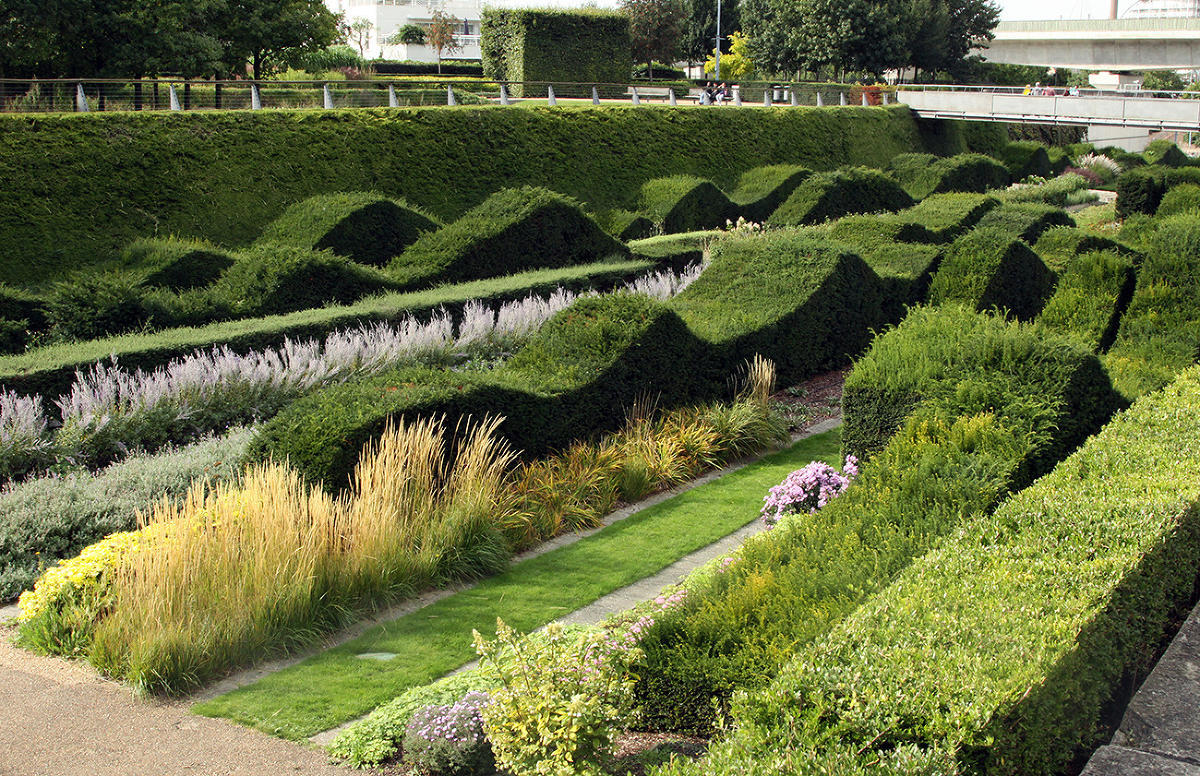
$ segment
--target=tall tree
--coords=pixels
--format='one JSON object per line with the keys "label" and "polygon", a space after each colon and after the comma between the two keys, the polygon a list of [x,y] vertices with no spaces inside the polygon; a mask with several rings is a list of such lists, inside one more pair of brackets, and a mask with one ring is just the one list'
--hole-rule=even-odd
{"label": "tall tree", "polygon": [[901,0],[743,0],[742,24],[751,41],[751,57],[762,66],[781,70],[833,68],[865,72],[877,76],[886,70],[902,66],[907,60],[905,33],[901,20],[903,14]]}
{"label": "tall tree", "polygon": [[236,69],[249,61],[254,79],[261,78],[266,69],[280,63],[299,52],[319,50],[337,41],[339,36],[339,18],[325,6],[323,0],[227,0],[227,12],[221,36],[226,42],[228,54],[226,58]]}
{"label": "tall tree", "polygon": [[682,35],[687,21],[687,12],[683,0],[622,0],[620,8],[630,19],[630,32],[634,57],[636,61],[648,63],[650,80],[653,80],[653,61],[657,60],[669,65],[675,61],[681,50]]}
{"label": "tall tree", "polygon": [[973,48],[985,47],[994,37],[994,30],[999,20],[1000,8],[993,0],[947,0],[948,16],[944,63],[943,69],[955,74],[967,65],[967,60]]}
{"label": "tall tree", "polygon": [[425,31],[425,42],[434,49],[437,60],[438,73],[441,74],[442,55],[456,52],[462,50],[458,35],[463,21],[440,10],[434,10],[431,22]]}
{"label": "tall tree", "polygon": [[357,18],[351,22],[343,25],[342,30],[346,41],[354,45],[358,48],[360,57],[366,58],[366,46],[369,41],[371,31],[374,27],[374,23],[370,20],[365,18]]}

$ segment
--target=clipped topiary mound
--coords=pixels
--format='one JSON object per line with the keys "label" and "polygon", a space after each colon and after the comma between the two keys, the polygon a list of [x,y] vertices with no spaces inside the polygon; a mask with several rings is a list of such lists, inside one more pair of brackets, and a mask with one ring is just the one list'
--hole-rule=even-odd
{"label": "clipped topiary mound", "polygon": [[860,248],[871,249],[875,247],[897,242],[908,243],[933,243],[938,241],[936,235],[922,225],[908,222],[898,217],[886,215],[861,215],[859,216],[848,216],[832,223],[826,233],[833,239]]}
{"label": "clipped topiary mound", "polygon": [[1075,256],[1085,253],[1097,251],[1116,251],[1129,256],[1135,264],[1140,258],[1140,254],[1128,247],[1112,239],[1075,227],[1057,226],[1045,230],[1034,245],[1034,251],[1054,272],[1061,272]]}
{"label": "clipped topiary mound", "polygon": [[597,222],[605,232],[622,241],[626,242],[648,237],[654,233],[655,227],[654,222],[642,214],[631,211],[619,209],[604,211],[594,216]]}
{"label": "clipped topiary mound", "polygon": [[1120,319],[1132,296],[1135,278],[1133,260],[1128,254],[1113,250],[1086,252],[1071,258],[1063,270],[1055,291],[1035,321],[1040,328],[1065,336],[1095,352],[1102,352],[1112,345]]}
{"label": "clipped topiary mound", "polygon": [[249,316],[277,314],[317,307],[330,303],[344,303],[354,301],[370,294],[395,289],[395,283],[377,269],[356,264],[328,251],[314,251],[280,245],[261,245],[239,254],[237,260],[211,288],[211,295],[236,315]]}
{"label": "clipped topiary mound", "polygon": [[22,353],[28,344],[32,333],[45,330],[48,326],[44,299],[32,293],[0,284],[0,354]]}
{"label": "clipped topiary mound", "polygon": [[435,231],[440,225],[432,217],[400,200],[394,200],[373,192],[349,192],[318,195],[294,204],[264,230],[256,244],[278,244],[313,250],[328,250],[362,264],[382,267],[425,233]]}
{"label": "clipped topiary mound", "polygon": [[138,240],[125,247],[121,254],[121,264],[128,274],[139,279],[143,285],[174,290],[185,290],[206,286],[216,281],[235,261],[233,254],[205,241],[171,237]]}
{"label": "clipped topiary mound", "polygon": [[1053,171],[1047,149],[1044,145],[1031,141],[1020,141],[1007,144],[999,153],[999,159],[1006,168],[1014,181],[1020,181],[1030,176],[1036,176],[1044,178],[1050,177]]}
{"label": "clipped topiary mound", "polygon": [[1188,183],[1173,187],[1164,194],[1155,212],[1156,216],[1172,216],[1188,212],[1200,211],[1200,185]]}
{"label": "clipped topiary mound", "polygon": [[813,171],[804,166],[780,164],[757,167],[742,174],[730,198],[741,210],[741,215],[751,222],[762,223],[787,199],[797,186],[812,175]]}
{"label": "clipped topiary mound", "polygon": [[858,167],[852,167],[829,172],[814,174],[798,186],[784,203],[770,217],[767,223],[777,226],[795,226],[819,223],[852,214],[902,210],[913,205],[915,201],[891,177],[879,171]]}
{"label": "clipped topiary mound", "polygon": [[1010,238],[1023,240],[1030,245],[1035,244],[1043,232],[1054,226],[1075,226],[1074,222],[1066,213],[1056,206],[1033,203],[1007,203],[991,210],[979,220],[977,227],[995,229],[1003,232]]}
{"label": "clipped topiary mound", "polygon": [[934,193],[959,192],[982,193],[1007,186],[1010,182],[1010,175],[1006,167],[990,157],[979,154],[961,154],[951,157],[925,160],[922,155],[911,155],[921,158],[921,163],[901,164],[893,169],[893,173],[907,192],[916,199],[922,199]]}
{"label": "clipped topiary mound", "polygon": [[981,194],[963,193],[932,194],[913,207],[899,212],[892,216],[895,220],[918,225],[928,230],[936,238],[935,242],[947,242],[954,239],[978,223],[981,218],[1000,203],[995,198]]}
{"label": "clipped topiary mound", "polygon": [[714,230],[657,236],[629,242],[629,247],[636,259],[649,259],[663,266],[678,271],[688,266],[703,261],[705,252],[709,245],[728,233]]}
{"label": "clipped topiary mound", "polygon": [[1005,232],[991,228],[979,227],[953,243],[934,278],[929,295],[932,304],[960,303],[980,312],[996,308],[1020,320],[1028,320],[1037,315],[1053,292],[1056,276],[1025,243],[1010,238]]}
{"label": "clipped topiary mound", "polygon": [[608,234],[582,210],[577,202],[544,188],[527,186],[499,191],[455,221],[434,232],[425,234],[388,264],[387,273],[404,289],[413,289],[444,283],[507,275],[531,269],[561,267],[588,263],[612,256],[628,256],[628,249]]}
{"label": "clipped topiary mound", "polygon": [[1175,143],[1165,139],[1159,139],[1150,142],[1142,153],[1142,158],[1149,164],[1170,167],[1187,167],[1191,162],[1188,156],[1181,151]]}
{"label": "clipped topiary mound", "polygon": [[720,381],[746,359],[757,353],[774,360],[781,383],[787,384],[841,364],[863,350],[869,342],[871,329],[883,323],[882,296],[878,277],[858,256],[838,245],[803,234],[770,232],[764,234],[723,238],[713,246],[709,265],[695,282],[669,303],[697,337],[713,346],[718,357],[710,367],[710,380]]}
{"label": "clipped topiary mound", "polygon": [[724,193],[711,182],[694,176],[681,175],[650,180],[643,184],[639,196],[639,208],[655,225],[658,230],[668,234],[718,228],[737,217],[737,208]]}

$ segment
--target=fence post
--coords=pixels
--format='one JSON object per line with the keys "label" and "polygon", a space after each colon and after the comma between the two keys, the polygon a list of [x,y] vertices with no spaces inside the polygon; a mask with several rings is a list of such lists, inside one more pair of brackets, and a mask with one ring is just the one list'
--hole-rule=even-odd
{"label": "fence post", "polygon": [[764,89],[763,98],[763,107],[771,107],[773,103],[772,102],[772,93],[769,87]]}
{"label": "fence post", "polygon": [[868,107],[869,105],[868,95],[864,90],[861,96],[861,103],[862,107]]}
{"label": "fence post", "polygon": [[174,84],[169,84],[169,102],[170,110],[174,111],[178,111],[182,110],[177,92]]}
{"label": "fence post", "polygon": [[816,99],[815,103],[816,107],[824,107],[824,103],[822,94],[819,89],[816,93]]}
{"label": "fence post", "polygon": [[847,106],[847,97],[845,92],[839,92],[840,100],[840,106]]}
{"label": "fence post", "polygon": [[[455,106],[458,104],[451,85],[447,85],[447,106]],[[398,101],[395,95],[394,86],[389,85],[390,95],[390,100],[394,100],[396,101],[395,105],[398,106]]]}
{"label": "fence post", "polygon": [[633,105],[640,105],[640,101],[636,86],[631,86],[631,99]]}
{"label": "fence post", "polygon": [[673,88],[669,88],[668,100],[669,106],[677,106],[677,99]]}
{"label": "fence post", "polygon": [[82,83],[76,83],[76,94],[75,103],[77,112],[89,112],[89,106],[87,98],[83,88]]}
{"label": "fence post", "polygon": [[547,100],[548,106],[556,106],[557,102],[555,92],[552,84],[547,84]]}
{"label": "fence post", "polygon": [[889,103],[889,94],[886,92],[882,92],[881,97],[882,105],[887,106]]}
{"label": "fence post", "polygon": [[262,106],[261,95],[258,83],[251,83],[251,110],[261,110]]}
{"label": "fence post", "polygon": [[333,98],[330,84],[326,83],[323,86],[323,105],[324,109],[333,109],[334,107]]}
{"label": "fence post", "polygon": [[500,91],[500,104],[504,106],[510,105],[509,95],[506,84],[501,84]]}
{"label": "fence post", "polygon": [[740,85],[735,85],[733,88],[733,98],[735,106],[742,106],[742,98]]}
{"label": "fence post", "polygon": [[790,104],[794,107],[800,106],[798,95],[794,87],[789,89],[790,97]]}
{"label": "fence post", "polygon": [[600,105],[600,99],[598,93],[598,89],[595,85],[592,88],[592,105]]}

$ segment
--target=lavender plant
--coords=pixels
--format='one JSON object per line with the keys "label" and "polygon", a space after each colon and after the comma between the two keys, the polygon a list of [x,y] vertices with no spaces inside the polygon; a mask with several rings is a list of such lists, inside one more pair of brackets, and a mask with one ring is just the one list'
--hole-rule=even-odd
{"label": "lavender plant", "polygon": [[825,462],[814,461],[801,468],[790,473],[780,485],[771,488],[764,500],[761,516],[768,529],[774,527],[784,516],[805,513],[815,513],[830,501],[843,493],[858,473],[857,459],[853,456],[847,456],[841,473]]}
{"label": "lavender plant", "polygon": [[424,772],[430,772],[445,776],[468,776],[493,773],[495,764],[494,755],[484,731],[483,711],[490,702],[489,694],[477,691],[469,693],[456,703],[445,705],[432,705],[419,710],[409,721],[403,743],[403,759],[405,763]]}
{"label": "lavender plant", "polygon": [[0,479],[6,480],[40,466],[51,456],[52,443],[47,434],[47,420],[44,414],[40,397],[24,397],[11,392],[2,392],[0,396]]}

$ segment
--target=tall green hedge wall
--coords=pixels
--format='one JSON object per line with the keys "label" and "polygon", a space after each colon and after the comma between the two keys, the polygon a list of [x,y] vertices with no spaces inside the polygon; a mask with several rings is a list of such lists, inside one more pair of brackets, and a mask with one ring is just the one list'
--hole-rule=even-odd
{"label": "tall green hedge wall", "polygon": [[698,174],[730,190],[742,173],[767,161],[827,169],[850,163],[883,166],[894,154],[921,149],[924,140],[907,108],[786,108],[750,111],[686,110],[640,106],[511,109],[483,107],[298,111],[25,115],[0,116],[0,275],[0,283],[40,286],[73,270],[115,258],[123,245],[140,238],[168,235],[205,238],[227,247],[245,246],[292,203],[323,192],[369,190],[416,204],[442,220],[451,220],[504,186],[545,185],[598,209],[631,205],[644,181],[665,175]]}
{"label": "tall green hedge wall", "polygon": [[552,9],[509,9],[484,7],[481,19],[481,44],[484,74],[489,79],[514,82],[509,91],[515,95],[522,95],[521,81],[588,82],[622,84],[630,79],[632,68],[632,50],[628,17],[623,14],[595,9],[556,10]]}

